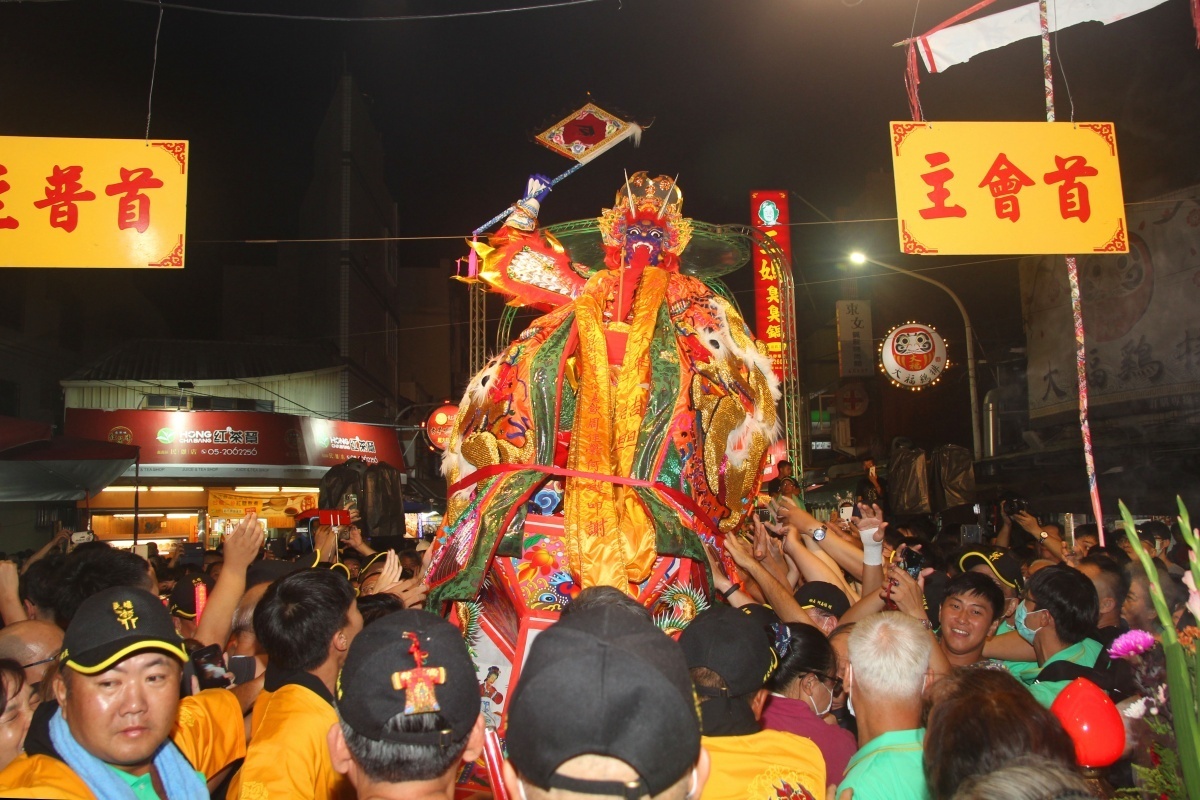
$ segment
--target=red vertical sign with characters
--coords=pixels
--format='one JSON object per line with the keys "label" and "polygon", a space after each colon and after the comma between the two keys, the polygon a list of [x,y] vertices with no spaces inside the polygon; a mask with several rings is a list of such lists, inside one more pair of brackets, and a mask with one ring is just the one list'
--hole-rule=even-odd
{"label": "red vertical sign with characters", "polygon": [[[755,248],[754,263],[755,325],[757,338],[764,342],[777,377],[784,379],[785,349],[787,345],[778,264],[761,248]],[[755,190],[750,193],[752,226],[777,244],[790,265],[791,255],[788,198],[787,191],[767,190]]]}

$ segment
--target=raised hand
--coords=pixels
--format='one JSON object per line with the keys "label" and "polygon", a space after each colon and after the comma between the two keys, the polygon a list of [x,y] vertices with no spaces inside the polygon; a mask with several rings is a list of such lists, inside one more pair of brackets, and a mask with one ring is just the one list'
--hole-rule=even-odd
{"label": "raised hand", "polygon": [[244,571],[258,555],[265,539],[265,533],[257,523],[258,513],[250,509],[232,532],[226,536],[223,549],[224,554],[225,570],[234,569]]}

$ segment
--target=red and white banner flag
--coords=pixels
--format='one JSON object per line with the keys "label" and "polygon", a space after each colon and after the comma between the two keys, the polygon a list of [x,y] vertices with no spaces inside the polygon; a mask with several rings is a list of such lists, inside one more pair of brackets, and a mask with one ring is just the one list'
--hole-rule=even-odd
{"label": "red and white banner flag", "polygon": [[[928,72],[938,73],[954,65],[964,63],[974,56],[1021,40],[1040,36],[1039,3],[1036,2],[938,30],[917,38],[917,46]],[[1166,0],[1056,0],[1048,5],[1049,30],[1055,31],[1086,22],[1112,23],[1161,5]]]}

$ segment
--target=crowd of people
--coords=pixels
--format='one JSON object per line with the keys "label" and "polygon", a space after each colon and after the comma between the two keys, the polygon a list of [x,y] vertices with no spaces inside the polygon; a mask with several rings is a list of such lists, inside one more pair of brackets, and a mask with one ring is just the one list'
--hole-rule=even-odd
{"label": "crowd of people", "polygon": [[[263,557],[263,532],[252,512],[198,565],[152,553],[148,558],[95,541],[64,552],[59,537],[23,562],[0,561],[0,796],[72,798],[448,798],[463,795],[463,774],[484,775],[498,800],[580,800],[605,797],[716,800],[1021,798],[1043,800],[1091,797],[1097,789],[1080,772],[1072,739],[1050,707],[1069,682],[1086,677],[1120,704],[1136,703],[1147,690],[1109,650],[1130,628],[1161,634],[1135,546],[1150,555],[1177,627],[1194,626],[1172,529],[1151,521],[1140,527],[1137,544],[1111,533],[1104,548],[1093,528],[1073,532],[1019,509],[1005,515],[993,540],[963,545],[956,530],[936,531],[927,519],[887,520],[877,504],[859,504],[855,516],[818,520],[793,500],[785,477],[768,516],[750,515],[743,529],[708,550],[711,600],[675,638],[656,627],[650,610],[611,586],[582,589],[529,647],[502,723],[503,753],[482,714],[479,674],[459,628],[423,608],[428,551],[375,552],[357,529],[317,528],[313,549],[288,561]],[[1134,784],[1128,756],[1106,775],[1113,785]]]}

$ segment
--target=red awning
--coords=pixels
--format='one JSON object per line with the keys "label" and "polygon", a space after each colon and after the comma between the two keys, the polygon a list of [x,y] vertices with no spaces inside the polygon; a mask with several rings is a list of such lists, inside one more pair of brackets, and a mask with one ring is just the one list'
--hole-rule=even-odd
{"label": "red awning", "polygon": [[40,423],[0,416],[0,502],[49,502],[78,500],[93,495],[109,485],[124,473],[137,459],[138,447],[96,440],[66,437],[50,438],[51,427]]}

